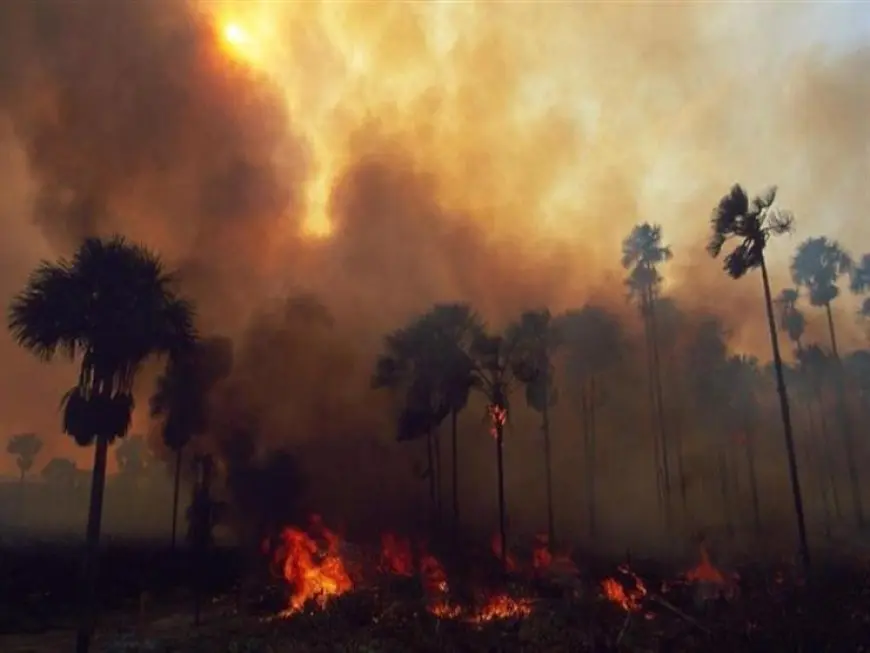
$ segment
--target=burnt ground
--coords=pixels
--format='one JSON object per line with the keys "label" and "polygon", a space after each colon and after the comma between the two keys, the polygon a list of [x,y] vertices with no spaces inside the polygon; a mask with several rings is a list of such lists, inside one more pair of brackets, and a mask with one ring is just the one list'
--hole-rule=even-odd
{"label": "burnt ground", "polygon": [[[790,570],[751,564],[740,569],[739,596],[726,598],[683,584],[662,583],[676,574],[651,562],[632,561],[632,569],[643,579],[649,591],[638,612],[630,614],[600,596],[600,578],[616,575],[616,563],[597,562],[580,569],[580,581],[499,579],[500,590],[535,601],[531,616],[479,624],[434,618],[427,610],[422,586],[413,579],[381,579],[376,588],[362,589],[335,599],[325,610],[313,610],[289,619],[274,618],[285,599],[279,584],[269,584],[261,576],[242,593],[237,582],[246,566],[237,550],[212,551],[201,626],[194,628],[191,585],[196,561],[184,555],[172,555],[163,547],[114,543],[106,547],[101,563],[103,613],[94,653],[283,653],[376,653],[493,651],[538,653],[548,651],[574,653],[585,651],[830,652],[870,651],[870,572],[853,561],[818,562],[810,579],[798,582]],[[72,650],[81,550],[77,545],[32,544],[0,547],[0,650],[4,653],[59,653]]]}

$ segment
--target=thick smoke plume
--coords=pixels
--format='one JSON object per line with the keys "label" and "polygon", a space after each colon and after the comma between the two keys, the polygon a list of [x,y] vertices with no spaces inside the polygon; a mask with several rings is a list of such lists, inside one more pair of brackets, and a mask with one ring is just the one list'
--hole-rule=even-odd
{"label": "thick smoke plume", "polygon": [[[765,356],[767,345],[758,278],[732,283],[702,249],[710,208],[736,179],[753,189],[778,182],[783,203],[797,213],[802,237],[821,232],[855,245],[870,244],[867,222],[858,217],[869,203],[866,110],[870,85],[867,50],[844,55],[813,48],[785,53],[764,30],[795,31],[815,10],[792,6],[459,3],[189,3],[176,1],[45,0],[0,5],[0,148],[3,298],[17,290],[38,258],[66,253],[85,235],[118,232],[156,248],[183,275],[186,290],[198,301],[203,331],[230,335],[237,342],[237,366],[215,405],[216,451],[231,433],[246,433],[254,453],[292,448],[312,496],[336,513],[349,514],[348,497],[398,506],[416,482],[404,452],[396,454],[386,400],[367,386],[381,335],[437,301],[470,301],[492,325],[502,325],[525,309],[548,305],[556,312],[592,301],[608,307],[636,331],[636,314],[626,303],[618,247],[634,223],[660,222],[676,257],[664,270],[667,290],[690,325],[714,315],[728,330],[731,347]],[[4,337],[0,395],[4,430],[58,431],[52,409],[73,377],[69,367],[37,368]],[[466,496],[477,512],[492,506],[490,449],[484,444],[469,446]],[[608,428],[645,433],[647,421],[640,398]],[[514,490],[535,483],[539,476],[518,444],[511,483]],[[622,503],[644,458],[639,453],[614,488],[614,505]],[[773,247],[776,285],[786,285],[786,259],[796,240]],[[322,321],[287,298],[313,296],[329,313]],[[848,306],[841,321],[845,343],[858,337]],[[622,381],[642,383],[641,350]],[[536,521],[535,505],[516,505],[515,520]],[[467,438],[481,438],[478,414],[466,416]],[[514,424],[512,438],[536,427],[531,415]],[[59,435],[51,438],[46,454],[71,451]],[[144,411],[136,416],[137,429],[148,428]]]}

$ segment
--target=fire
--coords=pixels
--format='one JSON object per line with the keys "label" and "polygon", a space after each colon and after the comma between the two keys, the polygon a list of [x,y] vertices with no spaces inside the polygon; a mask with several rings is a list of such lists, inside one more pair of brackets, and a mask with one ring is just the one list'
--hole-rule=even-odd
{"label": "fire", "polygon": [[524,618],[532,613],[532,604],[531,600],[523,598],[514,598],[504,594],[500,594],[492,597],[475,613],[468,620],[477,623],[481,623],[496,620]]}
{"label": "fire", "polygon": [[643,600],[647,594],[646,588],[640,577],[633,573],[627,565],[621,565],[618,570],[633,581],[633,587],[626,587],[624,584],[613,578],[607,578],[602,581],[602,588],[605,598],[615,603],[628,612],[637,612],[641,610]]}
{"label": "fire", "polygon": [[285,528],[281,535],[281,544],[275,553],[275,560],[280,566],[284,578],[291,587],[290,604],[285,613],[292,614],[301,611],[308,602],[313,601],[322,608],[332,598],[349,591],[354,587],[339,553],[339,538],[322,524],[316,516],[312,520],[312,528],[325,544],[324,547],[303,530],[291,527]]}
{"label": "fire", "polygon": [[503,428],[507,422],[507,409],[503,406],[495,404],[492,404],[488,407],[488,411],[491,423],[490,433],[494,438],[498,438],[499,430]]}
{"label": "fire", "polygon": [[737,582],[740,577],[736,574],[727,576],[711,563],[706,547],[702,544],[700,548],[700,562],[693,568],[684,573],[685,580],[699,585],[703,595],[709,598],[716,598],[722,596],[726,598],[734,598],[739,592]]}
{"label": "fire", "polygon": [[379,568],[379,572],[386,574],[392,574],[402,576],[412,576],[414,572],[414,562],[410,542],[405,538],[400,538],[391,533],[384,533],[381,538],[381,554]]}

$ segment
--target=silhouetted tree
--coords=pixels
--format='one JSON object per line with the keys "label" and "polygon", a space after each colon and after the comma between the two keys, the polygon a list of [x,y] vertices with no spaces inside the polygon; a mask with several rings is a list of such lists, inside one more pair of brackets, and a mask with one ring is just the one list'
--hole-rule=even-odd
{"label": "silhouetted tree", "polygon": [[801,351],[802,347],[802,340],[806,326],[806,318],[797,306],[799,295],[797,290],[792,288],[787,288],[782,290],[775,301],[780,310],[779,328],[785,332],[793,344],[797,352]]}
{"label": "silhouetted tree", "polygon": [[550,419],[550,409],[556,405],[558,397],[555,385],[553,360],[560,343],[560,334],[548,309],[524,312],[516,323],[509,327],[507,338],[515,343],[515,354],[512,362],[514,377],[525,386],[526,401],[529,407],[541,415],[541,431],[543,439],[545,470],[547,533],[549,546],[554,547],[556,542],[553,497]]}
{"label": "silhouetted tree", "polygon": [[491,425],[491,432],[495,440],[498,486],[499,534],[501,560],[503,567],[507,567],[507,538],[503,451],[504,431],[509,413],[509,404],[508,399],[514,378],[513,373],[517,341],[498,335],[492,335],[482,331],[474,339],[471,348],[472,359],[475,363],[476,387],[480,389],[487,399],[488,405],[487,410]]}
{"label": "silhouetted tree", "polygon": [[650,379],[650,400],[653,419],[654,445],[656,472],[659,494],[665,510],[666,518],[670,516],[670,480],[669,461],[670,457],[663,405],[656,308],[662,278],[658,270],[661,265],[673,257],[669,247],[662,244],[661,226],[644,223],[635,226],[622,243],[622,266],[629,272],[626,281],[630,298],[636,301],[642,316],[648,357],[648,367]]}
{"label": "silhouetted tree", "polygon": [[705,424],[705,431],[713,436],[718,466],[720,493],[726,526],[730,532],[734,526],[729,457],[735,425],[731,417],[737,387],[735,381],[728,373],[728,358],[723,327],[718,320],[707,315],[699,325],[687,347],[686,356],[690,373],[690,395],[694,400],[697,414],[711,416],[709,423]]}
{"label": "silhouetted tree", "polygon": [[78,474],[78,470],[75,462],[69,459],[56,457],[48,461],[40,473],[41,477],[52,486],[66,490],[72,490],[76,485]]}
{"label": "silhouetted tree", "polygon": [[[863,295],[870,292],[870,254],[864,254],[858,263],[853,266],[851,273],[850,288],[853,293],[859,295]],[[870,296],[863,299],[859,311],[859,316],[866,320],[870,320]]]}
{"label": "silhouetted tree", "polygon": [[373,387],[389,389],[398,400],[397,438],[400,442],[426,439],[427,468],[423,476],[429,480],[430,503],[435,517],[440,519],[440,496],[438,482],[440,474],[434,437],[435,429],[446,418],[450,411],[440,394],[438,371],[440,364],[435,342],[430,331],[423,326],[418,317],[411,324],[388,335],[384,340],[384,352],[378,359],[372,381]]}
{"label": "silhouetted tree", "polygon": [[840,294],[837,283],[840,277],[851,273],[853,266],[851,258],[836,242],[823,237],[808,238],[799,245],[791,264],[792,278],[796,285],[807,289],[811,305],[824,308],[826,312],[831,346],[835,367],[833,378],[836,392],[837,406],[844,449],[846,453],[848,471],[855,518],[859,526],[863,526],[864,518],[860,481],[855,453],[851,421],[845,395],[845,388],[831,304]]}
{"label": "silhouetted tree", "polygon": [[605,399],[605,374],[618,360],[623,344],[622,327],[617,318],[605,309],[589,305],[577,310],[571,310],[558,318],[559,338],[564,347],[566,376],[579,397],[584,459],[584,478],[588,534],[594,540],[597,530],[597,436],[598,411]]}
{"label": "silhouetted tree", "polygon": [[8,442],[6,449],[7,453],[15,457],[16,465],[19,470],[20,476],[20,480],[23,484],[26,475],[32,468],[38,455],[42,448],[43,443],[39,436],[34,433],[23,433],[11,437]]}
{"label": "silhouetted tree", "polygon": [[150,407],[152,416],[162,420],[162,434],[164,443],[175,455],[171,544],[173,550],[176,545],[180,482],[184,448],[196,436],[205,432],[208,426],[208,398],[215,385],[231,372],[233,361],[233,345],[231,339],[220,337],[210,337],[198,341],[195,346],[182,352],[170,360],[163,375],[158,378],[156,390],[151,398]]}
{"label": "silhouetted tree", "polygon": [[761,534],[762,525],[756,461],[756,437],[761,418],[761,410],[759,400],[760,387],[762,383],[762,377],[757,358],[737,355],[729,357],[725,371],[726,383],[730,390],[731,427],[738,429],[742,436],[737,443],[745,451],[750,488],[754,531],[757,537]]}
{"label": "silhouetted tree", "polygon": [[769,277],[764,254],[769,237],[788,233],[792,230],[793,218],[791,213],[774,207],[776,187],[771,188],[761,195],[751,199],[740,185],[735,184],[714,209],[711,220],[711,235],[707,249],[711,256],[717,258],[728,240],[740,241],[724,260],[724,269],[733,279],[739,279],[752,269],[761,268],[762,280],[778,390],[798,530],[799,544],[802,561],[805,567],[809,566],[809,551],[806,533],[803,504],[798,473],[788,397],[783,374],[783,364],[779,348]]}
{"label": "silhouetted tree", "polygon": [[476,382],[474,363],[470,354],[471,345],[482,329],[480,319],[467,303],[437,304],[421,318],[420,324],[426,335],[426,340],[431,341],[435,358],[433,369],[441,407],[438,414],[449,410],[451,435],[451,491],[454,535],[456,536],[460,517],[458,464],[458,417],[468,403],[470,392]]}
{"label": "silhouetted tree", "polygon": [[77,653],[87,653],[95,621],[97,574],[97,561],[108,446],[115,438],[124,436],[128,432],[133,406],[133,382],[142,363],[154,354],[175,353],[189,347],[194,338],[192,306],[175,293],[172,276],[166,273],[158,257],[144,248],[115,237],[108,240],[92,238],[85,240],[70,260],[62,259],[55,263],[43,262],[31,275],[24,290],[12,300],[9,312],[9,330],[17,342],[43,360],[53,359],[58,352],[81,360],[78,384],[64,396],[63,429],[82,446],[96,444],[87,532],[84,616],[77,638]]}
{"label": "silhouetted tree", "polygon": [[825,495],[823,499],[827,507],[827,492],[830,491],[835,514],[838,519],[842,517],[842,512],[835,467],[833,459],[832,446],[828,424],[828,416],[825,390],[830,384],[835,371],[832,359],[821,347],[815,344],[810,344],[798,352],[797,376],[796,381],[805,381],[810,394],[808,405],[815,403],[818,413],[819,429],[818,454],[819,474]]}

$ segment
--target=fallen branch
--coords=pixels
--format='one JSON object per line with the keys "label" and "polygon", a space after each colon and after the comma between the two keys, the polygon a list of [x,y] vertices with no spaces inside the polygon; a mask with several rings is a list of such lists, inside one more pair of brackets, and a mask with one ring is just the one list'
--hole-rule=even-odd
{"label": "fallen branch", "polygon": [[690,624],[706,634],[712,636],[712,631],[697,620],[662,597],[655,594],[649,594],[647,598],[667,609]]}

